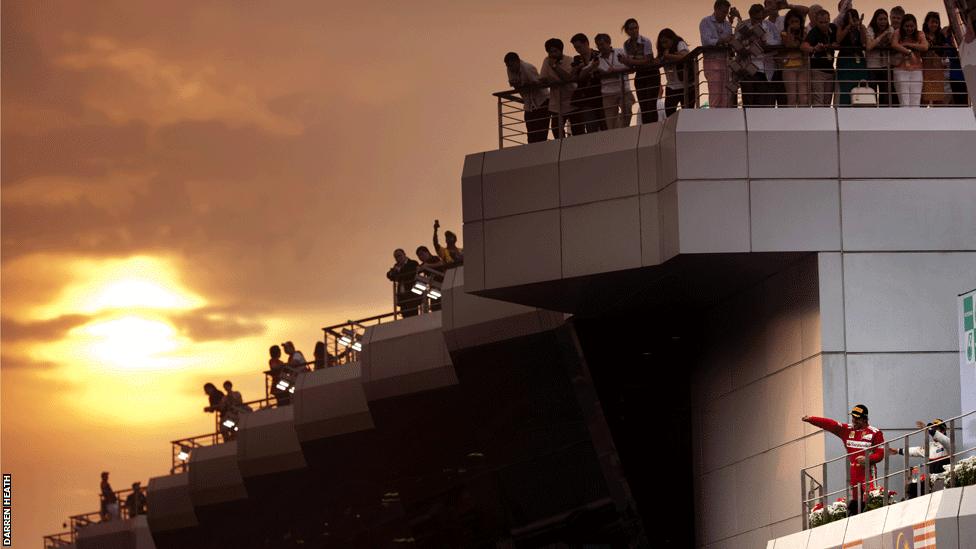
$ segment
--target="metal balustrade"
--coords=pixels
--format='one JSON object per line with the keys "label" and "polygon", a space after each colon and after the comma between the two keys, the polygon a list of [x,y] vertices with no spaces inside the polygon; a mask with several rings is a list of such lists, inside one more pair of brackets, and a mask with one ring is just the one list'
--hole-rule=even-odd
{"label": "metal balustrade", "polygon": [[[867,56],[842,54],[828,57],[832,68],[828,71],[811,67],[810,56],[800,50],[780,47],[768,48],[759,56],[735,56],[732,49],[722,47],[698,47],[688,53],[681,62],[650,64],[650,72],[658,74],[660,84],[645,85],[649,80],[644,72],[624,71],[604,78],[616,78],[627,92],[622,95],[626,106],[621,113],[602,100],[616,94],[600,93],[606,81],[582,88],[573,83],[548,83],[496,92],[499,148],[546,140],[550,134],[555,139],[597,131],[631,126],[639,123],[642,107],[652,106],[653,119],[662,120],[679,109],[716,108],[714,92],[725,93],[730,108],[903,107],[914,95],[902,97],[898,93],[902,70],[890,65],[898,63],[902,54],[892,50],[875,49],[880,69],[867,68]],[[959,56],[935,52],[940,69],[925,68],[914,71],[922,81],[918,101],[921,107],[971,107],[970,99],[959,65]],[[567,113],[525,111],[521,92],[562,87],[566,93],[574,93],[573,110]],[[768,72],[783,76],[776,81],[757,80],[754,76],[766,73],[755,61],[776,63],[776,70]],[[670,89],[665,73],[682,76],[680,84],[672,83]],[[722,70],[715,71],[715,59]],[[535,123],[532,130],[528,128],[528,121]],[[852,67],[850,61],[856,61],[858,68]]]}
{"label": "metal balustrade", "polygon": [[[956,485],[956,474],[955,467],[963,456],[970,454],[976,455],[976,447],[968,448],[960,447],[956,432],[966,418],[976,415],[976,409],[943,422],[946,427],[950,445],[946,449],[949,461],[944,479],[933,480],[930,474],[929,425],[907,434],[864,449],[862,453],[865,459],[865,480],[863,485],[867,491],[881,489],[881,506],[897,503],[888,494],[894,486],[901,488],[902,500],[907,498],[913,484],[918,495]],[[803,528],[808,530],[810,514],[818,504],[826,511],[829,504],[840,497],[849,503],[855,496],[866,502],[869,494],[856,494],[850,480],[850,455],[846,455],[800,470],[801,513]],[[841,463],[846,471],[845,485],[843,489],[828,491],[828,466]],[[924,458],[919,466],[911,467],[909,452],[911,437],[921,437]],[[879,448],[883,450],[884,458],[872,465],[869,455]],[[901,468],[893,469],[899,465],[892,463],[891,448],[900,449],[904,455],[894,459],[901,462]],[[873,465],[880,465],[884,473],[872,477]],[[901,477],[900,483],[896,477]]]}

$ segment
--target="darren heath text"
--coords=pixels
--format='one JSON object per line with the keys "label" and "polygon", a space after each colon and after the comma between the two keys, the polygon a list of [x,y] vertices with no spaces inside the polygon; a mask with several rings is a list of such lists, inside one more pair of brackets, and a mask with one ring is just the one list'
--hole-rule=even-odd
{"label": "darren heath text", "polygon": [[3,527],[2,532],[2,546],[12,546],[12,474],[2,474],[2,523]]}

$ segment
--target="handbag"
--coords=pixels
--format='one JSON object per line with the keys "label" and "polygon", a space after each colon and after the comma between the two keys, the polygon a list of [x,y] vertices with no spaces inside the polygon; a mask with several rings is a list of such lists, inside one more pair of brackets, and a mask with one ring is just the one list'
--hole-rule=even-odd
{"label": "handbag", "polygon": [[868,85],[867,81],[861,80],[856,87],[852,88],[850,92],[852,106],[865,107],[875,107],[878,103],[876,90]]}

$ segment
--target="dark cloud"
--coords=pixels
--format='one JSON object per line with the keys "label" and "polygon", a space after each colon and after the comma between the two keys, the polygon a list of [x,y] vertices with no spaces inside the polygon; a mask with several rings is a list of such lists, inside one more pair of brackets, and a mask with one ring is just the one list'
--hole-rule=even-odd
{"label": "dark cloud", "polygon": [[0,368],[6,371],[33,371],[37,372],[42,371],[48,371],[54,368],[57,364],[47,361],[37,361],[25,355],[12,355],[4,353],[0,355]]}
{"label": "dark cloud", "polygon": [[72,329],[90,321],[92,317],[85,315],[65,315],[49,320],[29,322],[22,322],[6,317],[0,318],[0,336],[6,344],[28,341],[56,341],[61,339]]}
{"label": "dark cloud", "polygon": [[37,135],[32,135],[4,132],[2,136],[4,161],[0,170],[4,185],[10,185],[31,177],[46,176],[68,176],[84,178],[91,178],[143,167],[143,158],[147,150],[148,126],[140,122],[133,122],[122,126],[108,125],[87,125],[61,128]]}
{"label": "dark cloud", "polygon": [[264,334],[266,327],[262,322],[249,319],[234,313],[232,309],[226,308],[202,308],[182,314],[171,316],[169,320],[179,331],[196,342],[202,342],[220,340],[232,340],[250,336]]}

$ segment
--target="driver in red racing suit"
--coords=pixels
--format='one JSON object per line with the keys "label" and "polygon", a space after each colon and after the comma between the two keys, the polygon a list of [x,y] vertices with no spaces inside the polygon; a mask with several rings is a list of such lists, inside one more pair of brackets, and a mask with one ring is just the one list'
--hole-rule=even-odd
{"label": "driver in red racing suit", "polygon": [[830,432],[844,441],[850,465],[850,484],[852,488],[852,497],[848,504],[849,515],[853,515],[860,511],[867,493],[875,487],[873,482],[877,475],[875,464],[881,461],[884,457],[883,446],[872,449],[869,456],[871,467],[870,482],[865,483],[865,457],[864,450],[873,446],[884,444],[884,438],[881,430],[869,425],[868,418],[868,407],[858,403],[851,411],[852,423],[839,423],[833,419],[810,416],[803,416],[803,421]]}

